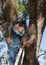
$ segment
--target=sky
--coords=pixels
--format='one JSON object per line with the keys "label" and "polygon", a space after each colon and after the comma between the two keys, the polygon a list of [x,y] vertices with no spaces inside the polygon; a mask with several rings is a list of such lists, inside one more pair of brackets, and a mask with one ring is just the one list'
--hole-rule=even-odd
{"label": "sky", "polygon": [[43,34],[42,43],[41,41],[41,46],[40,46],[43,50],[46,49],[46,26]]}
{"label": "sky", "polygon": [[[42,48],[42,50],[46,50],[46,26],[43,34],[43,37],[41,43],[40,48]],[[46,62],[46,60],[43,59],[44,56],[41,56],[41,58],[40,56],[38,60],[40,61],[40,65],[44,65],[44,62]],[[42,52],[38,54],[41,54],[45,52],[42,51]]]}

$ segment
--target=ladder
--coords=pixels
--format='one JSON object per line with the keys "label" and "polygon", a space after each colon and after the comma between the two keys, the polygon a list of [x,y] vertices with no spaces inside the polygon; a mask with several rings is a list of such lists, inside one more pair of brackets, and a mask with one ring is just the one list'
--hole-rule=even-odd
{"label": "ladder", "polygon": [[21,47],[19,50],[18,54],[16,58],[15,64],[13,65],[23,65],[23,62],[25,54],[25,50]]}

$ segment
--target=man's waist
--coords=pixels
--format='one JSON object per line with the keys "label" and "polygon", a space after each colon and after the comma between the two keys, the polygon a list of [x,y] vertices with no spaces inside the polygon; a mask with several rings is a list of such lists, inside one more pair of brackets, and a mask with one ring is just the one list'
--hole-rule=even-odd
{"label": "man's waist", "polygon": [[20,48],[22,46],[20,45],[16,45],[18,44],[14,45],[10,45],[10,47],[16,47]]}

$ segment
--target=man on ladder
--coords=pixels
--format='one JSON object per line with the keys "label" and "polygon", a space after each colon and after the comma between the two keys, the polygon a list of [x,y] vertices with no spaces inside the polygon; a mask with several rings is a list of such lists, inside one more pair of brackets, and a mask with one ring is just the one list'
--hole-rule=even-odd
{"label": "man on ladder", "polygon": [[[10,32],[11,36],[11,40],[9,41],[10,38],[8,36],[7,41],[7,43],[10,44],[9,51],[9,65],[14,65],[15,62],[15,65],[16,65],[20,62],[19,61],[22,54],[22,60],[21,58],[22,62],[20,63],[21,65],[23,61],[23,57],[25,52],[24,53],[21,47],[22,45],[21,41],[23,36],[25,32],[24,24],[21,22],[20,23],[19,22],[15,23],[12,27],[12,28]],[[19,52],[19,53],[18,54],[18,52]]]}

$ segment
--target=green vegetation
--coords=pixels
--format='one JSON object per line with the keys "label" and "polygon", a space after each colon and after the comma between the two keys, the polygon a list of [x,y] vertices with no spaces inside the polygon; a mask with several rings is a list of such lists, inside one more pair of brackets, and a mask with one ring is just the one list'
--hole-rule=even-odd
{"label": "green vegetation", "polygon": [[18,9],[18,15],[24,14],[21,16],[24,17],[28,16],[29,12],[28,11],[28,4],[27,0],[22,0],[22,3],[20,0],[16,0]]}

